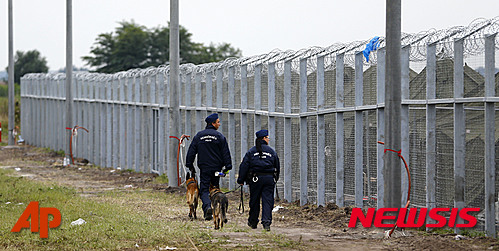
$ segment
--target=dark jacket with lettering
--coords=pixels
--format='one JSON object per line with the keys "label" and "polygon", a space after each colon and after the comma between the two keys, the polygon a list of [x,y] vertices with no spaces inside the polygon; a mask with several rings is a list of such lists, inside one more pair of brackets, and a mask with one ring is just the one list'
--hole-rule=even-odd
{"label": "dark jacket with lettering", "polygon": [[239,170],[239,175],[237,181],[238,184],[243,184],[247,177],[249,172],[258,173],[266,173],[275,174],[276,181],[279,179],[280,167],[279,159],[275,151],[269,146],[266,143],[262,142],[262,149],[263,155],[260,159],[259,153],[254,145],[245,155],[240,165]]}
{"label": "dark jacket with lettering", "polygon": [[193,139],[189,147],[186,158],[186,165],[189,169],[194,167],[194,161],[197,153],[197,165],[201,171],[214,171],[212,172],[220,171],[224,165],[226,170],[231,170],[232,168],[231,156],[225,136],[215,129],[214,125],[207,125],[205,129],[197,133]]}

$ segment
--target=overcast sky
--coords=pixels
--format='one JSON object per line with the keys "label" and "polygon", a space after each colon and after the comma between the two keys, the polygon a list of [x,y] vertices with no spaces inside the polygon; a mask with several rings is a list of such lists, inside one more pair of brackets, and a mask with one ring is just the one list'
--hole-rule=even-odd
{"label": "overcast sky", "polygon": [[[370,39],[375,36],[385,36],[385,1],[379,0],[251,0],[180,0],[180,24],[193,34],[192,41],[206,44],[226,42],[237,48],[241,49],[244,56],[249,56],[267,53],[274,49],[289,50],[297,50],[313,46],[325,47],[340,42],[346,42]],[[88,54],[98,34],[115,31],[119,21],[134,21],[149,28],[166,25],[169,20],[169,0],[73,0],[73,63],[78,67],[86,66],[80,58]],[[50,70],[57,70],[65,66],[65,35],[66,0],[14,0],[14,51],[26,51],[36,49],[46,58]],[[402,32],[415,33],[435,28],[440,29],[456,26],[466,26],[477,18],[493,18],[499,15],[499,0],[413,0],[402,2]],[[8,0],[1,2],[0,41],[0,71],[4,70],[8,63]]]}

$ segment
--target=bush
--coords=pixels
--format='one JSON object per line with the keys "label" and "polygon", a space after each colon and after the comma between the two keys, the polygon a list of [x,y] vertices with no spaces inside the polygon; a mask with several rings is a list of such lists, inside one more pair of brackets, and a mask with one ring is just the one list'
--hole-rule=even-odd
{"label": "bush", "polygon": [[[0,85],[0,97],[8,97],[8,85]],[[15,96],[20,96],[20,86],[19,84],[15,84],[14,86],[14,90]]]}

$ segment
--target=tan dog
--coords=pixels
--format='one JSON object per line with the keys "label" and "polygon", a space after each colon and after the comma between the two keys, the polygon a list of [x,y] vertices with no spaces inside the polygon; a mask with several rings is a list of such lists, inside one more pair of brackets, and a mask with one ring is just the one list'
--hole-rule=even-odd
{"label": "tan dog", "polygon": [[186,195],[187,199],[187,203],[189,206],[190,210],[189,214],[189,218],[193,219],[191,218],[197,219],[196,213],[197,205],[198,207],[199,194],[199,190],[197,182],[195,178],[195,176],[191,177],[190,178],[190,173],[187,173],[186,180],[186,185],[187,191]]}
{"label": "tan dog", "polygon": [[227,223],[226,213],[228,208],[228,200],[226,196],[223,192],[221,192],[219,188],[212,185],[210,185],[210,198],[213,210],[213,216],[215,227],[214,229],[218,229],[223,226],[224,223]]}

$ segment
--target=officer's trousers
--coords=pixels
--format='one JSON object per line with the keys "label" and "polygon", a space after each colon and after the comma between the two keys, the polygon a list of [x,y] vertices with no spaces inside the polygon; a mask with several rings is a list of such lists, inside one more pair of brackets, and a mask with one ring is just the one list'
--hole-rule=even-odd
{"label": "officer's trousers", "polygon": [[248,222],[253,225],[256,226],[258,222],[258,218],[260,213],[260,199],[262,202],[262,214],[261,221],[262,225],[266,226],[266,225],[270,226],[272,222],[272,211],[274,204],[274,195],[275,183],[272,175],[266,175],[264,176],[258,176],[258,182],[250,182],[250,197],[249,206],[250,208]]}
{"label": "officer's trousers", "polygon": [[211,208],[211,201],[209,196],[209,192],[210,184],[212,184],[215,186],[219,187],[219,183],[220,177],[215,176],[215,170],[211,171],[212,170],[205,171],[201,170],[200,173],[200,197],[203,204],[202,207],[204,213],[207,209]]}

